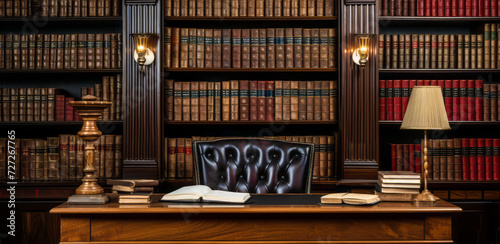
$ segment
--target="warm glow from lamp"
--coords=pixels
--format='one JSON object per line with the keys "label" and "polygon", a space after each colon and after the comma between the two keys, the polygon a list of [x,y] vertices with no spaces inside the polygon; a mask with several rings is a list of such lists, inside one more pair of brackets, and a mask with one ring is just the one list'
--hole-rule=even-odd
{"label": "warm glow from lamp", "polygon": [[131,34],[134,38],[135,47],[134,58],[136,62],[137,62],[139,66],[139,70],[144,73],[144,66],[152,64],[155,58],[154,54],[148,47],[147,49],[150,39],[154,38],[154,34],[142,33],[139,33],[135,34]]}
{"label": "warm glow from lamp", "polygon": [[362,66],[363,68],[366,64],[368,60],[368,50],[370,46],[370,42],[373,35],[369,34],[356,34],[355,36],[356,40],[356,44],[355,49],[352,55],[353,60],[356,64]]}

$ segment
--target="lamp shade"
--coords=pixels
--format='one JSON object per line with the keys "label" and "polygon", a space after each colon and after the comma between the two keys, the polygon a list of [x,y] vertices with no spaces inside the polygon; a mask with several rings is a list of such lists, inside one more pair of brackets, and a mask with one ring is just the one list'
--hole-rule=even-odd
{"label": "lamp shade", "polygon": [[400,129],[432,130],[444,130],[451,129],[448,120],[443,99],[441,87],[437,86],[415,86],[412,91],[404,118]]}

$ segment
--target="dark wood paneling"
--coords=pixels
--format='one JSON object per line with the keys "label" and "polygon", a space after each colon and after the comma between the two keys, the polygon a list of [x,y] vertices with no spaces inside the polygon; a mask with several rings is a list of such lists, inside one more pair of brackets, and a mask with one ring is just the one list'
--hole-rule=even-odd
{"label": "dark wood paneling", "polygon": [[89,217],[81,216],[74,216],[68,215],[63,217],[60,221],[61,225],[61,242],[77,242],[90,241],[90,226],[91,222]]}
{"label": "dark wood paneling", "polygon": [[[125,102],[123,127],[124,125],[123,174],[123,178],[136,178],[135,170],[141,169],[141,163],[149,165],[151,161],[160,162],[162,129],[161,96],[162,73],[161,64],[161,45],[162,27],[163,19],[161,2],[155,1],[125,1],[123,9],[124,71],[123,89]],[[157,38],[151,41],[149,47],[155,54],[155,60],[153,64],[145,67],[145,72],[140,72],[137,64],[133,58],[133,54],[134,50],[132,33],[153,33],[157,34]],[[156,167],[148,167],[149,175],[157,175],[157,164]]]}
{"label": "dark wood paneling", "polygon": [[428,240],[446,240],[451,239],[452,235],[451,222],[451,217],[447,216],[445,217],[439,216],[426,216],[425,219],[425,239]]}
{"label": "dark wood paneling", "polygon": [[[378,85],[378,57],[377,38],[372,39],[369,51],[369,59],[367,65],[363,68],[355,64],[352,60],[352,53],[355,42],[354,34],[378,34],[378,10],[376,4],[365,4],[365,1],[355,1],[345,0],[341,2],[340,11],[342,21],[340,34],[341,54],[341,63],[342,63],[340,84],[341,90],[341,113],[340,117],[341,145],[341,162],[351,170],[344,170],[344,178],[352,179],[357,178],[361,179],[367,177],[373,178],[376,174],[369,173],[360,175],[357,171],[352,169],[364,169],[377,167],[378,155],[378,101],[377,97]],[[365,165],[359,164],[362,161]]]}

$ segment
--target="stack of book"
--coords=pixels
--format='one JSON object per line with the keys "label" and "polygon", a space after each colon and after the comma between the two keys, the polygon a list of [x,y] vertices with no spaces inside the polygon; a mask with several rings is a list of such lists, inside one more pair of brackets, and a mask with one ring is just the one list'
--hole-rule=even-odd
{"label": "stack of book", "polygon": [[119,204],[149,204],[151,201],[150,194],[154,191],[154,187],[159,185],[158,180],[140,179],[129,180],[127,179],[116,179],[112,180],[108,180],[107,183],[108,185],[112,185],[112,189],[113,193],[119,194]]}
{"label": "stack of book", "polygon": [[378,182],[376,188],[376,194],[380,196],[381,201],[412,201],[415,196],[420,193],[420,174],[415,173],[410,171],[378,171]]}

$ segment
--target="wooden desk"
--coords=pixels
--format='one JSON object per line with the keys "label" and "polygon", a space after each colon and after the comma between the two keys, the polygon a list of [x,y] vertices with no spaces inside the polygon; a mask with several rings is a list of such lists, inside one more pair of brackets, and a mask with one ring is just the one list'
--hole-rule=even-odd
{"label": "wooden desk", "polygon": [[[97,243],[101,244],[176,243],[285,243],[340,243],[344,244],[365,243],[452,243],[452,215],[461,212],[460,208],[445,201],[439,201],[432,206],[416,206],[411,203],[383,202],[373,206],[317,205],[320,195],[303,195],[292,204],[279,205],[290,201],[290,197],[298,197],[294,195],[280,196],[287,201],[275,200],[276,204],[268,204],[276,195],[254,196],[255,204],[245,205],[208,205],[172,204],[156,202],[149,205],[121,205],[114,203],[99,206],[63,204],[51,210],[51,214],[61,214],[61,244],[70,244]],[[256,200],[265,199],[258,204]]]}

